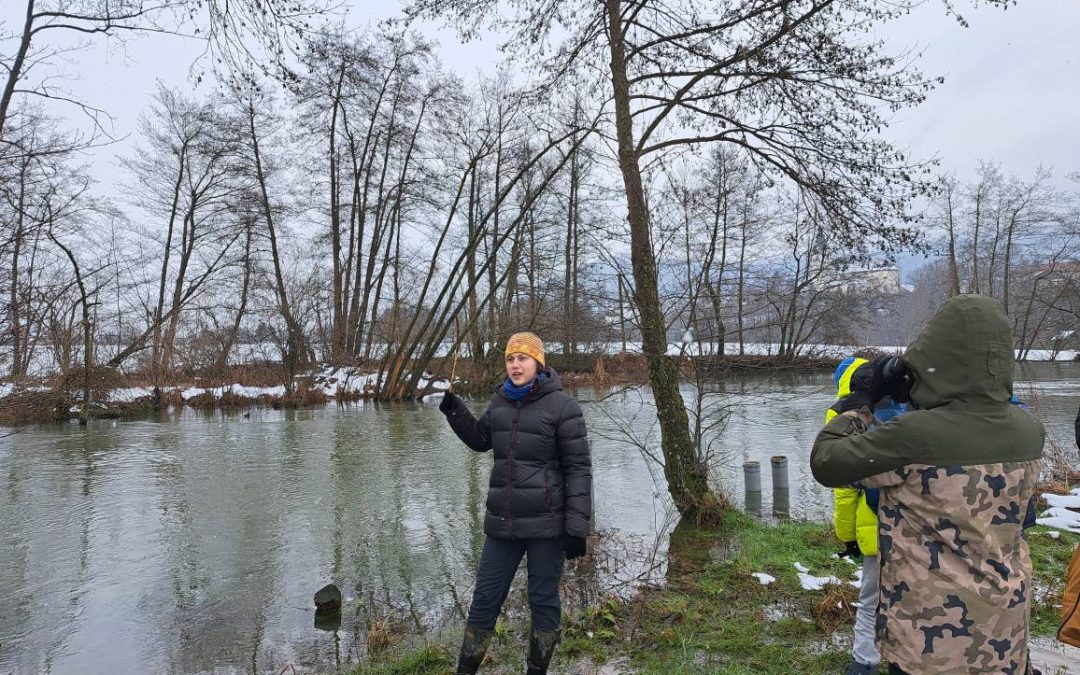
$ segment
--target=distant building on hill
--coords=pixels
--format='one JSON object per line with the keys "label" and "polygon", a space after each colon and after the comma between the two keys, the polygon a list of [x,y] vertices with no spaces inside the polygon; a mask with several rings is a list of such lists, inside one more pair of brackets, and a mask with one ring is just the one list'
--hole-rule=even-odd
{"label": "distant building on hill", "polygon": [[884,268],[847,270],[829,275],[818,284],[834,291],[844,293],[851,293],[870,292],[879,294],[898,295],[903,291],[901,280],[900,270],[895,267]]}

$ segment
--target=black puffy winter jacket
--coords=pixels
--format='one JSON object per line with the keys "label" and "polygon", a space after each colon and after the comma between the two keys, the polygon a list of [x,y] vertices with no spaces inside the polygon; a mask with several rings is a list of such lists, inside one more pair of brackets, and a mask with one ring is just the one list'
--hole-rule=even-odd
{"label": "black puffy winter jacket", "polygon": [[561,538],[565,535],[585,538],[589,532],[592,478],[590,453],[583,414],[577,402],[563,391],[559,377],[553,370],[546,369],[524,400],[515,403],[505,396],[501,384],[478,421],[460,400],[445,415],[459,439],[478,453],[494,449],[494,464],[490,479],[484,526],[485,535],[504,540]]}

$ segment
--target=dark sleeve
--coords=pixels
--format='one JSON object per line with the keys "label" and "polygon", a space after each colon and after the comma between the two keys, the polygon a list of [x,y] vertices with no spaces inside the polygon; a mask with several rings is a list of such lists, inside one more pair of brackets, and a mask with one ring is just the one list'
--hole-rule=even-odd
{"label": "dark sleeve", "polygon": [[1025,518],[1021,529],[1026,530],[1036,525],[1037,514],[1036,499],[1033,495],[1028,502]]}
{"label": "dark sleeve", "polygon": [[[855,419],[846,415],[838,415],[820,431],[815,441],[811,456],[811,468],[814,478],[820,483],[828,487],[848,486],[867,478],[894,471],[921,458],[918,435],[911,421],[915,415],[909,413],[863,433]],[[866,487],[885,487],[879,480],[872,485],[867,482]]]}
{"label": "dark sleeve", "polygon": [[1077,415],[1074,424],[1074,429],[1076,445],[1080,450],[1080,409],[1078,409]]}
{"label": "dark sleeve", "polygon": [[588,537],[592,510],[592,484],[591,459],[586,427],[582,411],[578,403],[571,398],[565,404],[559,417],[556,429],[556,438],[565,491],[565,529],[568,535],[578,537]]}
{"label": "dark sleeve", "polygon": [[484,452],[491,449],[490,416],[490,404],[478,421],[462,401],[458,398],[457,405],[445,413],[447,419],[455,434],[471,449],[478,452]]}

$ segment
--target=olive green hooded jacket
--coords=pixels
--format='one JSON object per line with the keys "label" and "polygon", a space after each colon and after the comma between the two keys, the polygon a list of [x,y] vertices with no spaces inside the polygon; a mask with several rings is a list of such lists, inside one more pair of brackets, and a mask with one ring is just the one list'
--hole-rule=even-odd
{"label": "olive green hooded jacket", "polygon": [[911,673],[1025,673],[1032,569],[1022,525],[1038,479],[1045,430],[1031,414],[1009,403],[1012,394],[1013,350],[1009,321],[998,301],[974,294],[951,298],[933,315],[903,357],[915,377],[911,396],[918,409],[868,431],[850,414],[838,416],[818,434],[810,461],[815,479],[829,487],[852,485],[882,488],[879,509],[879,549],[881,557],[881,601],[877,635],[884,658]]}

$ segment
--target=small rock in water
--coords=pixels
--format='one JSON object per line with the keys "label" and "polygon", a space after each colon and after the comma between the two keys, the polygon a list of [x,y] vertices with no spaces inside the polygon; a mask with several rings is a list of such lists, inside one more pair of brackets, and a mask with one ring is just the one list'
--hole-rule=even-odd
{"label": "small rock in water", "polygon": [[314,596],[314,602],[319,613],[330,614],[337,614],[341,612],[342,600],[342,596],[341,592],[337,586],[331,583],[318,590]]}

